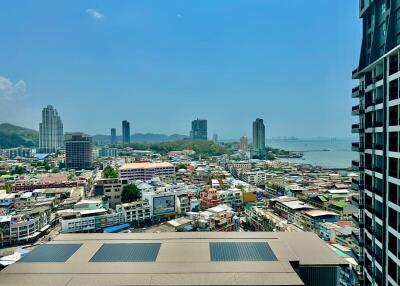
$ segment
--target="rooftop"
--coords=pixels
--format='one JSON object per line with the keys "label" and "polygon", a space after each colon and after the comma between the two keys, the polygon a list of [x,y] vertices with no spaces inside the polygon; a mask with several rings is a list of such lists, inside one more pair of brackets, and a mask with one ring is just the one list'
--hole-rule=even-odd
{"label": "rooftop", "polygon": [[172,167],[174,166],[170,163],[166,162],[142,162],[138,163],[130,163],[123,165],[120,169],[120,170],[139,169],[148,169],[157,168]]}
{"label": "rooftop", "polygon": [[327,245],[312,233],[233,232],[227,233],[203,232],[175,233],[81,234],[63,234],[56,237],[52,242],[39,246],[19,262],[12,265],[0,272],[0,285],[9,285],[92,285],[305,285],[294,269],[298,267],[334,267],[348,263],[331,251]]}

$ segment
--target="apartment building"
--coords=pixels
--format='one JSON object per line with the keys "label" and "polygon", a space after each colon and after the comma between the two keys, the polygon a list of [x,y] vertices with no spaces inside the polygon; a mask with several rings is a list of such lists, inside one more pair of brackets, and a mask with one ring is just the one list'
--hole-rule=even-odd
{"label": "apartment building", "polygon": [[175,175],[175,167],[171,163],[165,162],[154,163],[150,162],[144,162],[142,163],[130,163],[126,164],[119,169],[120,178],[124,179],[133,180],[139,180],[146,181],[150,180],[154,177],[160,177],[164,178],[167,177],[171,177]]}
{"label": "apartment building", "polygon": [[359,239],[354,241],[360,245],[360,252],[356,255],[362,267],[361,272],[362,283],[366,285],[400,285],[400,258],[399,260],[400,232],[399,224],[400,216],[400,174],[399,161],[400,155],[399,140],[400,136],[399,109],[400,101],[399,97],[400,27],[400,1],[394,0],[360,0],[359,5],[359,15],[362,20],[362,43],[358,67],[352,73],[353,79],[358,79],[358,85],[352,89],[352,96],[358,103],[352,107],[352,113],[357,121],[352,126],[352,132],[359,134],[359,140],[352,145],[353,150],[359,153],[359,160],[353,161],[353,168],[359,172],[358,184],[359,194]]}
{"label": "apartment building", "polygon": [[267,173],[264,171],[255,171],[251,172],[247,172],[243,173],[243,179],[248,183],[254,185],[264,185],[267,179]]}

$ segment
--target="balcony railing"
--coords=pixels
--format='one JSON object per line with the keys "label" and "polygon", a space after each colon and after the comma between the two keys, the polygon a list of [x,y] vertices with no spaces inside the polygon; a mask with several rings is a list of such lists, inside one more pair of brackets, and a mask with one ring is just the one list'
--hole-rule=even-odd
{"label": "balcony railing", "polygon": [[359,152],[360,150],[360,143],[358,142],[353,142],[352,145],[352,150],[355,151]]}
{"label": "balcony railing", "polygon": [[381,75],[377,75],[375,78],[375,83],[383,79],[383,74],[379,74]]}
{"label": "balcony railing", "polygon": [[360,171],[364,170],[363,166],[361,166],[359,162],[355,160],[352,160],[352,166],[353,170],[358,171]]}
{"label": "balcony railing", "polygon": [[353,70],[352,73],[352,78],[355,79],[357,78],[358,74],[358,68],[357,68]]}
{"label": "balcony railing", "polygon": [[380,166],[375,165],[374,167],[374,171],[377,172],[382,173],[383,172],[383,168]]}
{"label": "balcony railing", "polygon": [[357,133],[361,132],[360,129],[360,125],[358,124],[352,124],[352,133]]}
{"label": "balcony railing", "polygon": [[360,105],[356,105],[352,107],[352,115],[358,115],[363,114],[364,110],[363,109]]}

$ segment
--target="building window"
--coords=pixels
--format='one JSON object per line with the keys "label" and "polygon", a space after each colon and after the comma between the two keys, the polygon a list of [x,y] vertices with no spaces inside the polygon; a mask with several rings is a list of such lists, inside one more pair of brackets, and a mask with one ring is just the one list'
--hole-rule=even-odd
{"label": "building window", "polygon": [[391,275],[391,278],[395,281],[397,281],[397,265],[389,256],[388,259],[388,272],[390,277]]}
{"label": "building window", "polygon": [[388,233],[389,237],[388,238],[388,246],[390,251],[395,255],[397,255],[397,240],[396,236],[395,236],[389,232]]}
{"label": "building window", "polygon": [[398,174],[398,159],[396,158],[389,157],[389,176],[396,178],[397,178]]}
{"label": "building window", "polygon": [[392,183],[389,183],[389,201],[395,204],[399,203],[398,202],[398,192],[397,185]]}
{"label": "building window", "polygon": [[388,210],[389,208],[389,215],[388,222],[389,226],[390,226],[395,230],[397,230],[397,212],[393,209],[389,207]]}
{"label": "building window", "polygon": [[389,151],[394,152],[398,152],[398,132],[389,132]]}
{"label": "building window", "polygon": [[398,106],[391,106],[389,109],[389,126],[394,126],[398,125]]}

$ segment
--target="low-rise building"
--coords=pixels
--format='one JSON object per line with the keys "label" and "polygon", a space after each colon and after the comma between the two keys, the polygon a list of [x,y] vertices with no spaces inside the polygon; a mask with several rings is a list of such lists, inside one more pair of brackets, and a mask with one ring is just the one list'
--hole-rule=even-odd
{"label": "low-rise building", "polygon": [[242,191],[238,189],[228,189],[230,190],[219,191],[218,193],[220,204],[227,204],[234,208],[239,207],[243,205]]}
{"label": "low-rise building", "polygon": [[150,180],[154,177],[162,177],[160,178],[170,177],[175,175],[175,167],[171,163],[165,162],[156,163],[148,162],[141,163],[130,163],[126,164],[119,169],[119,173],[121,178],[131,180],[139,180],[146,181]]}
{"label": "low-rise building", "polygon": [[97,196],[103,196],[107,197],[108,201],[109,201],[110,207],[115,207],[116,205],[121,203],[122,192],[124,187],[124,186],[128,184],[128,180],[126,179],[114,178],[104,178],[100,179],[96,179],[94,183],[94,194]]}
{"label": "low-rise building", "polygon": [[7,190],[0,190],[0,208],[8,208],[14,204],[15,198],[15,194],[9,194],[5,191]]}
{"label": "low-rise building", "polygon": [[220,204],[220,202],[217,189],[212,188],[208,188],[210,189],[206,189],[200,193],[200,197],[201,205],[206,208],[210,208],[216,206]]}
{"label": "low-rise building", "polygon": [[266,183],[267,177],[267,173],[264,171],[253,171],[251,172],[247,172],[243,173],[243,180],[250,184],[255,185],[263,185]]}
{"label": "low-rise building", "polygon": [[128,203],[122,204],[120,204],[116,206],[116,212],[118,213],[122,213],[124,219],[124,223],[138,223],[146,221],[151,219],[151,207],[148,203],[147,201],[137,201]]}
{"label": "low-rise building", "polygon": [[15,215],[0,216],[0,243],[2,246],[7,245],[11,245],[25,242],[32,242],[39,238],[45,231],[49,228],[52,221],[51,214],[51,210],[47,207],[39,207],[26,212]]}

